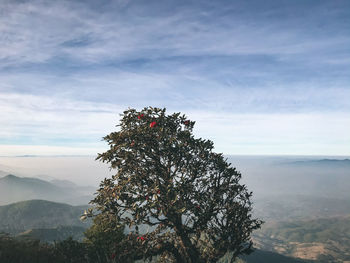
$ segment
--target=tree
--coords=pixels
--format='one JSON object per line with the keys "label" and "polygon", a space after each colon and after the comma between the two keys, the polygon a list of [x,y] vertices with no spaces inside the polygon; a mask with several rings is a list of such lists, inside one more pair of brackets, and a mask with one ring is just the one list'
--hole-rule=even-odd
{"label": "tree", "polygon": [[100,263],[113,262],[115,257],[116,253],[119,253],[122,248],[120,245],[121,242],[125,237],[123,232],[125,228],[118,223],[120,222],[116,222],[116,217],[110,214],[105,213],[101,213],[94,217],[93,223],[91,227],[86,230],[84,243],[88,246],[88,252],[91,262]]}
{"label": "tree", "polygon": [[56,254],[54,258],[58,258],[62,260],[58,262],[72,263],[89,262],[87,251],[87,248],[85,244],[75,240],[71,237],[68,238],[62,241],[55,243],[55,250]]}
{"label": "tree", "polygon": [[238,254],[251,252],[252,241],[250,236],[253,230],[260,228],[262,221],[252,218],[252,193],[247,190],[246,186],[240,183],[241,175],[221,154],[213,152],[213,141],[195,138],[192,131],[195,123],[179,113],[167,115],[165,109],[148,107],[140,111],[129,109],[124,112],[120,121],[119,130],[104,137],[109,145],[109,150],[98,155],[97,159],[110,164],[110,169],[116,169],[116,174],[100,183],[97,196],[92,202],[100,213],[114,217],[121,224],[125,224],[129,229],[129,233],[119,245],[128,248],[117,254],[115,259],[124,262],[140,259],[150,259],[158,255],[158,261],[183,263],[206,262],[216,262],[228,252],[232,253],[232,263]]}

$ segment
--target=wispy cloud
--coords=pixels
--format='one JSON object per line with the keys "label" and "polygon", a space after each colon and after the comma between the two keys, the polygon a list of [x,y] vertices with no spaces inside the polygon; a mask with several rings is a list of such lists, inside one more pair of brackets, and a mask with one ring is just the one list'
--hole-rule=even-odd
{"label": "wispy cloud", "polygon": [[[293,152],[339,151],[344,153],[343,144],[349,141],[340,124],[335,125],[338,141],[332,141],[320,136],[306,147],[306,139],[315,130],[306,124],[316,121],[329,136],[332,132],[321,124],[323,119],[327,124],[333,119],[347,124],[350,110],[350,54],[349,1],[285,2],[268,1],[263,4],[259,1],[125,1],[44,1],[40,0],[24,1],[8,1],[0,2],[0,124],[2,128],[0,132],[2,144],[42,144],[78,147],[83,144],[100,147],[96,140],[112,129],[118,118],[117,113],[130,106],[140,108],[150,105],[166,107],[173,111],[202,112],[197,116],[207,116],[216,112],[216,116],[229,116],[229,122],[244,121],[243,115],[250,120],[250,125],[239,131],[248,135],[250,130],[255,130],[254,136],[259,137],[264,130],[258,127],[269,127],[276,122],[285,127],[296,117],[300,131],[289,129],[280,133],[281,142],[277,144],[295,145],[299,139],[305,143],[297,148],[286,148]],[[236,142],[229,136],[213,136],[223,132],[210,128],[212,121],[203,119],[199,129],[211,133],[210,137],[226,138],[229,142]],[[260,151],[261,141],[250,147],[253,136],[243,140],[250,152]],[[234,154],[234,148],[228,149],[219,138],[219,148]],[[274,141],[269,140],[268,133],[279,136],[268,129],[265,142],[273,145]],[[232,129],[222,126],[224,132]]]}
{"label": "wispy cloud", "polygon": [[88,103],[81,101],[76,101],[60,99],[44,96],[40,96],[17,94],[0,94],[0,124],[2,128],[0,131],[0,144],[5,144],[10,145],[14,142],[21,144],[29,144],[65,146],[69,145],[75,147],[102,147],[101,140],[103,136],[112,131],[119,118],[118,114],[122,110],[116,105],[112,105],[97,103]]}
{"label": "wispy cloud", "polygon": [[[152,13],[151,7],[160,4],[150,1],[149,5],[140,1],[121,5],[114,5],[115,1],[107,2],[105,9],[98,10],[88,2],[57,1],[48,3],[44,1],[28,1],[22,2],[10,1],[3,5],[2,27],[2,41],[1,58],[9,63],[25,63],[46,62],[58,56],[91,63],[103,63],[114,59],[123,60],[142,58],[150,59],[177,56],[184,56],[252,54],[273,55],[302,55],[322,57],[333,55],[342,51],[331,49],[335,47],[346,47],[350,40],[345,23],[346,15],[341,6],[333,8],[330,13],[325,2],[315,6],[313,10],[304,10],[299,14],[292,14],[293,10],[299,11],[304,8],[290,3],[291,11],[282,10],[277,7],[275,10],[265,10],[258,7],[256,12],[251,11],[256,4],[252,2],[252,6],[242,7],[242,2],[232,3],[227,12],[227,6],[220,2],[211,10],[204,5],[179,5],[178,12],[171,12],[176,5],[170,1],[162,3],[163,8],[156,14]],[[326,24],[322,19],[329,19]]]}
{"label": "wispy cloud", "polygon": [[[100,139],[105,135],[114,130],[119,118],[117,113],[121,113],[123,109],[110,104],[65,101],[61,99],[51,99],[47,97],[32,96],[13,94],[6,94],[6,96],[0,96],[1,114],[0,148],[1,155],[19,155],[32,154],[57,155],[88,154],[93,155],[103,151],[108,146]],[[292,154],[347,155],[350,138],[348,131],[344,127],[350,127],[350,119],[348,113],[265,113],[261,114],[243,113],[235,113],[224,111],[214,111],[198,109],[187,112],[189,117],[197,122],[195,130],[196,136],[213,140],[217,151],[229,154]]]}
{"label": "wispy cloud", "polygon": [[215,142],[215,149],[220,152],[234,154],[285,154],[304,155],[302,154],[331,155],[349,155],[348,147],[350,144],[350,136],[345,128],[350,124],[350,119],[348,114],[322,114],[318,113],[310,114],[299,113],[289,114],[243,114],[209,112],[203,115],[203,112],[191,112],[190,117],[197,121],[196,134],[201,137],[205,138],[209,138]]}

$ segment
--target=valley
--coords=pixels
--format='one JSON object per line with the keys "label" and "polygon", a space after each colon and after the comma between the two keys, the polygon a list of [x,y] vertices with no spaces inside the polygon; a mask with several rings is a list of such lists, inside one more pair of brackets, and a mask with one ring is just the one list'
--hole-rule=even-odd
{"label": "valley", "polygon": [[[262,262],[296,262],[350,262],[350,205],[350,194],[344,190],[350,183],[349,160],[331,161],[327,159],[320,159],[312,160],[285,158],[239,158],[230,156],[235,166],[239,167],[243,175],[243,181],[247,184],[248,188],[253,190],[254,216],[263,219],[265,223],[260,230],[254,232],[253,237],[255,252],[249,255],[242,256],[236,261],[249,263]],[[91,200],[97,187],[84,187],[65,179],[52,178],[48,180],[32,177],[22,177],[2,172],[0,179],[0,232],[8,233],[19,239],[35,239],[51,243],[71,237],[76,240],[83,240],[85,230],[91,225],[91,221],[83,222],[79,219]]]}

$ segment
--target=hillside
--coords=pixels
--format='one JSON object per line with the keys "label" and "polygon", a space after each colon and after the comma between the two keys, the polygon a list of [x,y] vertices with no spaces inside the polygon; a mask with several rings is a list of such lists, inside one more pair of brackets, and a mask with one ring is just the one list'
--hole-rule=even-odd
{"label": "hillside", "polygon": [[4,205],[16,202],[35,199],[39,199],[74,204],[87,204],[92,199],[92,195],[94,192],[94,188],[79,187],[66,181],[57,181],[50,182],[36,178],[20,177],[13,175],[7,175],[7,176],[0,178],[0,205]]}
{"label": "hillside", "polygon": [[60,227],[50,228],[44,228],[30,229],[21,233],[20,233],[16,236],[19,238],[23,238],[36,239],[41,241],[42,242],[48,242],[61,241],[71,237],[75,240],[80,240],[80,241],[84,238],[84,234],[83,234],[86,228],[79,226],[58,226]]}
{"label": "hillside", "polygon": [[258,248],[298,258],[317,260],[319,262],[339,262],[350,261],[350,216],[328,218],[303,221],[269,222],[264,225],[261,230],[255,232],[254,239]]}
{"label": "hillside", "polygon": [[254,212],[257,217],[261,218],[267,222],[272,221],[309,220],[313,219],[340,216],[350,215],[350,199],[344,199],[324,197],[303,195],[272,195],[258,199],[254,199],[254,205],[255,203]]}
{"label": "hillside", "polygon": [[79,226],[85,228],[89,226],[89,223],[81,222],[79,218],[87,206],[71,206],[71,205],[41,200],[31,200],[29,201],[25,201],[3,206],[0,206],[0,231],[16,234],[23,232],[30,229],[43,228],[55,228],[61,226]]}
{"label": "hillside", "polygon": [[[276,253],[268,251],[259,250],[255,250],[254,252],[249,255],[242,256],[235,262],[240,263],[308,263],[315,262],[312,260],[306,260],[295,258],[289,257]],[[219,263],[223,263],[226,261],[223,261]]]}
{"label": "hillside", "polygon": [[17,201],[35,199],[44,199],[55,200],[59,198],[68,194],[64,189],[43,180],[38,179],[34,178],[25,178],[19,177],[12,175],[8,175],[0,179],[0,190],[1,200],[0,198],[2,204],[10,202]]}

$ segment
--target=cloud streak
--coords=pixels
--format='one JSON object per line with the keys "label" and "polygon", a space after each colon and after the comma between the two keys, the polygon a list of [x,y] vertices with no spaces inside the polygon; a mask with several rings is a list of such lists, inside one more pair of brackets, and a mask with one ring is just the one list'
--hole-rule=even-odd
{"label": "cloud streak", "polygon": [[[260,1],[155,1],[102,1],[98,4],[94,1],[34,1],[1,1],[0,6],[0,111],[1,141],[2,145],[44,145],[78,147],[85,145],[94,149],[101,147],[100,138],[113,129],[121,111],[129,106],[139,108],[150,105],[169,108],[170,111],[201,112],[194,116],[217,116],[209,120],[200,118],[199,132],[218,139],[219,148],[228,153],[262,152],[287,153],[317,153],[346,153],[342,145],[350,145],[341,123],[348,123],[350,111],[350,74],[350,36],[348,11],[350,7],[348,1],[286,2],[267,1],[263,6]],[[239,129],[229,128],[216,120],[222,115],[227,116],[230,123],[242,122]],[[236,131],[249,135],[251,130],[260,131],[242,139]],[[237,148],[225,146],[240,144],[230,136],[241,139],[242,145]],[[322,125],[323,122],[336,127],[334,131]],[[301,131],[289,126],[294,120]],[[314,127],[324,130],[327,136],[321,135]],[[317,140],[306,140],[315,132]],[[339,140],[326,139],[334,134]],[[267,139],[260,141],[254,140],[254,136]],[[271,149],[263,145],[278,145]],[[284,130],[274,123],[291,129]],[[213,129],[211,122],[221,129]],[[246,126],[244,118],[251,124]],[[222,138],[231,143],[225,144]]]}
{"label": "cloud streak", "polygon": [[[94,155],[105,150],[107,146],[100,138],[114,130],[119,117],[116,113],[121,113],[123,108],[108,104],[66,101],[43,97],[12,94],[6,94],[6,96],[0,96],[1,107],[0,122],[1,128],[0,155],[9,155],[42,154],[46,155],[63,154],[69,155],[76,154],[87,154]],[[266,114],[229,113],[224,111],[194,110],[188,112],[188,116],[197,122],[195,132],[197,136],[213,140],[216,146],[216,150],[228,154],[292,154],[301,155],[307,153],[316,153],[320,155],[347,155],[350,142],[350,137],[345,127],[350,126],[350,119],[348,114],[316,113],[284,113]],[[14,137],[19,145],[13,145]]]}
{"label": "cloud streak", "polygon": [[[329,12],[324,3],[304,13],[305,17],[291,15],[284,10],[259,10],[255,13],[247,12],[237,13],[242,7],[231,4],[232,13],[226,11],[227,7],[218,3],[212,11],[202,6],[189,5],[180,7],[178,12],[169,13],[175,4],[170,1],[164,3],[165,9],[153,16],[149,7],[141,1],[135,1],[135,4],[113,6],[113,1],[106,4],[112,9],[98,12],[87,2],[57,1],[49,3],[42,1],[8,2],[3,6],[3,13],[8,15],[2,16],[2,59],[14,63],[45,63],[58,56],[88,63],[103,63],[114,59],[123,60],[142,58],[157,58],[177,56],[226,55],[244,54],[248,55],[257,54],[282,56],[299,55],[326,57],[338,53],[333,47],[346,47],[350,40],[349,36],[343,34],[347,29],[341,19],[346,19],[346,13],[339,7]],[[321,23],[321,19],[330,19],[327,24]],[[290,15],[285,19],[280,19],[281,15]]]}

